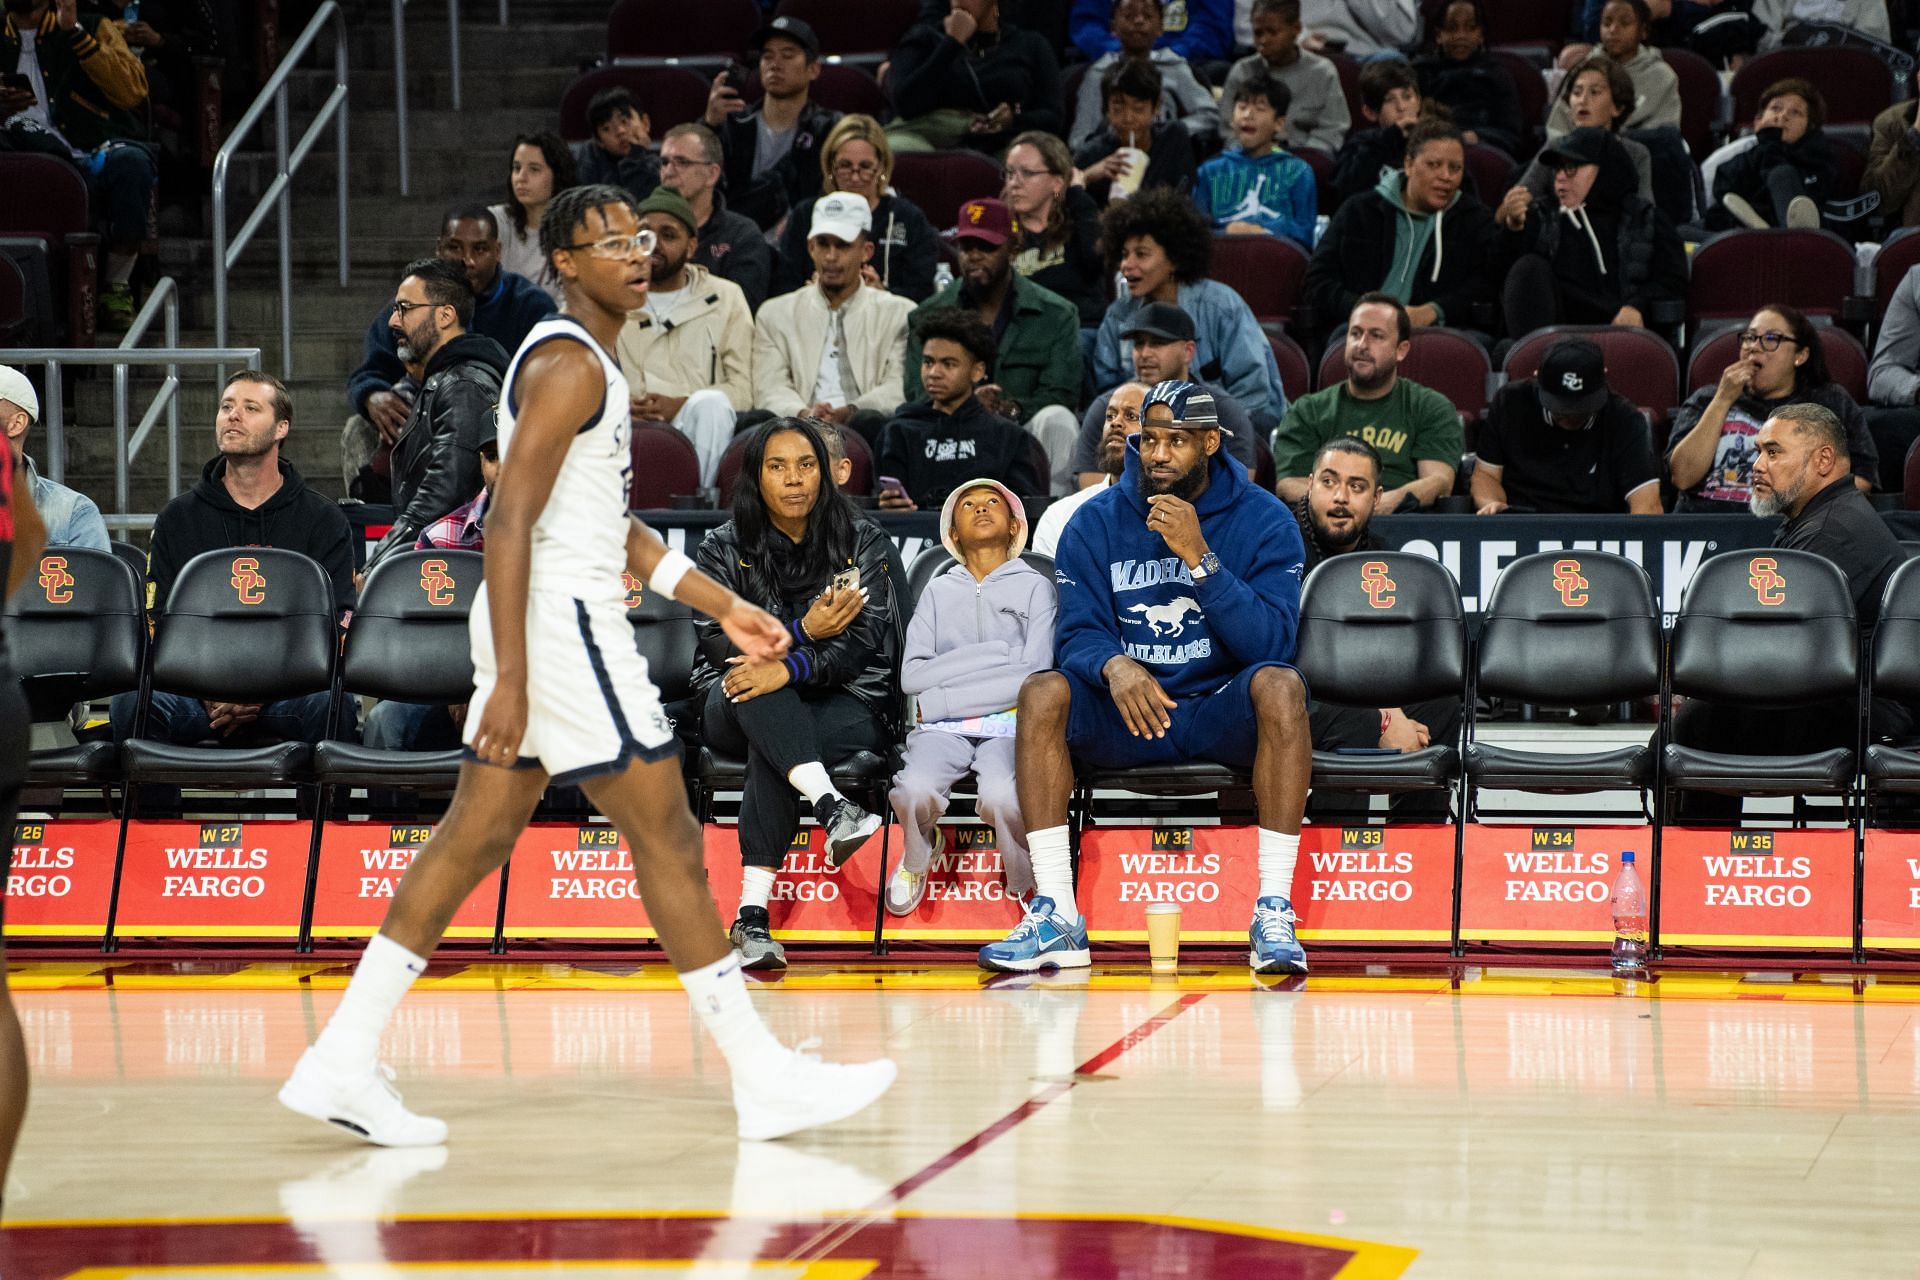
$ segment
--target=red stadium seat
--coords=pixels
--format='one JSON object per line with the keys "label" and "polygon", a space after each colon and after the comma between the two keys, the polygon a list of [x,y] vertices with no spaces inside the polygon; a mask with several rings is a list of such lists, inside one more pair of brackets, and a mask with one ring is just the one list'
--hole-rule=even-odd
{"label": "red stadium seat", "polygon": [[[1852,334],[1835,326],[1816,326],[1831,380],[1849,392],[1858,403],[1865,404],[1869,359],[1864,348]],[[1732,364],[1739,354],[1740,327],[1721,329],[1696,347],[1688,363],[1686,395],[1716,382],[1728,365]]]}
{"label": "red stadium seat", "polygon": [[1789,304],[1812,316],[1837,319],[1853,285],[1855,256],[1851,247],[1832,231],[1770,228],[1729,230],[1707,239],[1693,255],[1687,305],[1689,323],[1697,330],[1702,322],[1748,319],[1760,306],[1773,302]]}
{"label": "red stadium seat", "polygon": [[1667,420],[1673,407],[1679,403],[1679,364],[1670,345],[1646,329],[1617,326],[1558,325],[1537,330],[1525,336],[1508,351],[1503,368],[1507,379],[1515,381],[1534,377],[1547,350],[1562,339],[1581,338],[1601,348],[1610,387],[1646,413],[1656,428]]}
{"label": "red stadium seat", "polygon": [[44,246],[52,287],[65,304],[57,303],[65,317],[65,339],[74,346],[94,345],[95,320],[94,302],[99,270],[99,236],[90,229],[89,197],[85,180],[74,166],[55,157],[28,152],[0,153],[0,190],[7,194],[0,202],[0,236],[38,239]]}
{"label": "red stadium seat", "polygon": [[1312,371],[1305,353],[1294,339],[1284,334],[1268,329],[1266,333],[1275,357],[1286,398],[1290,404],[1310,392]]}
{"label": "red stadium seat", "polygon": [[560,130],[563,137],[574,142],[590,137],[586,108],[594,96],[602,90],[619,86],[628,89],[649,119],[651,133],[656,138],[675,125],[703,119],[710,86],[709,80],[684,67],[624,65],[616,64],[597,68],[579,76],[567,87],[560,104]]}
{"label": "red stadium seat", "polygon": [[1517,92],[1523,122],[1527,131],[1522,138],[1528,159],[1541,142],[1549,106],[1549,96],[1546,81],[1539,67],[1523,55],[1508,49],[1492,48],[1487,51],[1492,59],[1506,68]]}
{"label": "red stadium seat", "polygon": [[888,119],[892,113],[891,101],[871,74],[860,67],[842,63],[822,63],[819,76],[810,92],[810,97],[824,106],[848,114],[866,114],[880,120]]}
{"label": "red stadium seat", "polygon": [[763,23],[763,15],[753,0],[702,0],[695,4],[681,4],[668,0],[615,0],[608,21],[607,53],[614,59],[708,56],[723,59],[739,56],[752,35]]}
{"label": "red stadium seat", "polygon": [[1466,149],[1466,167],[1479,199],[1490,208],[1496,208],[1513,185],[1516,174],[1516,161],[1499,148],[1483,144],[1473,144]]}
{"label": "red stadium seat", "polygon": [[1343,93],[1348,105],[1353,129],[1367,128],[1367,121],[1362,109],[1363,104],[1359,88],[1360,65],[1353,58],[1342,55],[1326,55],[1334,65],[1339,76]]}
{"label": "red stadium seat", "polygon": [[1681,130],[1696,165],[1714,150],[1714,136],[1722,123],[1723,88],[1719,74],[1706,59],[1688,49],[1671,47],[1661,50],[1662,56],[1678,77],[1681,106]]}
{"label": "red stadium seat", "polygon": [[[1400,375],[1443,394],[1469,423],[1476,422],[1485,413],[1491,363],[1485,348],[1470,335],[1440,326],[1414,329],[1408,356],[1399,369]],[[1345,380],[1344,342],[1338,339],[1325,351],[1320,365],[1318,386],[1321,390]]]}
{"label": "red stadium seat", "polygon": [[1568,0],[1488,0],[1485,6],[1487,26],[1485,36],[1487,44],[1506,46],[1519,45],[1540,47],[1550,52],[1559,48],[1572,26],[1572,6]]}
{"label": "red stadium seat", "polygon": [[937,230],[948,227],[962,204],[971,199],[999,196],[1003,186],[1001,171],[996,163],[978,152],[960,150],[941,153],[907,153],[895,155],[893,184],[897,191],[922,209]]}
{"label": "red stadium seat", "polygon": [[1333,180],[1336,169],[1334,157],[1317,148],[1304,146],[1293,150],[1294,154],[1307,163],[1315,178],[1317,213],[1329,217],[1337,210],[1339,203],[1338,195],[1333,189]]}
{"label": "red stadium seat", "polygon": [[1868,50],[1853,46],[1787,47],[1760,55],[1745,64],[1734,76],[1729,89],[1735,125],[1749,125],[1758,111],[1758,100],[1767,87],[1789,77],[1807,78],[1817,85],[1826,101],[1828,124],[1869,123],[1894,100],[1892,80],[1886,64]]}
{"label": "red stadium seat", "polygon": [[792,16],[808,22],[819,37],[823,52],[830,55],[888,54],[919,17],[919,0],[782,0],[776,11],[780,16]]}
{"label": "red stadium seat", "polygon": [[1303,295],[1305,274],[1310,255],[1306,249],[1290,238],[1261,235],[1233,235],[1215,233],[1211,278],[1232,288],[1247,302],[1257,319],[1263,323],[1286,324]]}
{"label": "red stadium seat", "polygon": [[699,457],[691,441],[677,429],[658,422],[634,422],[630,447],[632,468],[629,491],[629,508],[643,510],[671,507],[673,497],[696,495],[700,487]]}
{"label": "red stadium seat", "polygon": [[1920,228],[1907,227],[1892,232],[1873,261],[1874,323],[1876,327],[1883,321],[1893,293],[1912,268],[1920,263]]}

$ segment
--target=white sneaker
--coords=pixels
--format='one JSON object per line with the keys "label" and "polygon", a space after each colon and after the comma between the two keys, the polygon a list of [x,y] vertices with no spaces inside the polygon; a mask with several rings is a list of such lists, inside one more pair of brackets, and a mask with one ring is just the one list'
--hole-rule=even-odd
{"label": "white sneaker", "polygon": [[351,1132],[367,1142],[384,1147],[418,1147],[445,1143],[449,1127],[441,1120],[412,1113],[405,1108],[394,1085],[392,1069],[382,1064],[358,1074],[342,1072],[323,1061],[310,1046],[278,1094],[279,1101],[292,1111]]}
{"label": "white sneaker", "polygon": [[847,1118],[880,1098],[895,1081],[899,1069],[890,1058],[855,1064],[825,1063],[802,1046],[783,1061],[773,1061],[750,1077],[736,1071],[733,1088],[739,1138],[763,1142]]}
{"label": "white sneaker", "polygon": [[1821,224],[1821,217],[1818,205],[1810,198],[1804,195],[1795,197],[1789,202],[1786,212],[1786,227],[1798,229],[1818,229]]}

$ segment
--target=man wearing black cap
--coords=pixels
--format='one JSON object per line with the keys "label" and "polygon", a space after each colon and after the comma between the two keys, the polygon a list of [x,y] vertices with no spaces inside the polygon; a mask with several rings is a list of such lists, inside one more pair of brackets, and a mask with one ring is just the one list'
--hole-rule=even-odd
{"label": "man wearing black cap", "polygon": [[1574,129],[1541,154],[1541,163],[1554,173],[1552,202],[1536,204],[1525,185],[1512,188],[1494,215],[1506,233],[1505,251],[1512,261],[1501,298],[1508,330],[1515,337],[1555,323],[1643,325],[1653,304],[1684,299],[1688,278],[1684,247],[1670,219],[1638,192],[1638,176],[1626,150],[1609,131],[1596,127]]}
{"label": "man wearing black cap", "polygon": [[763,98],[759,106],[748,108],[740,94],[746,85],[734,83],[732,69],[716,75],[705,111],[705,123],[718,134],[725,152],[724,178],[733,211],[751,219],[763,230],[773,227],[790,207],[819,195],[822,183],[818,149],[841,113],[811,101],[810,88],[820,73],[821,44],[810,24],[791,16],[778,16],[760,29],[749,44],[749,61],[756,64]]}
{"label": "man wearing black cap", "polygon": [[[1137,381],[1152,385],[1162,381],[1190,381],[1198,334],[1192,319],[1178,304],[1154,302],[1141,307],[1120,335],[1131,344],[1131,357]],[[1100,446],[1111,391],[1096,398],[1082,419],[1072,465],[1079,488],[1104,485],[1108,478],[1100,463]],[[1244,407],[1215,384],[1197,383],[1212,395],[1222,430],[1221,446],[1251,472],[1256,469],[1252,424]]]}
{"label": "man wearing black cap", "polygon": [[1594,343],[1569,338],[1548,349],[1535,378],[1508,384],[1497,394],[1477,437],[1478,462],[1469,482],[1476,512],[1487,516],[1511,509],[1547,513],[1658,514],[1662,511],[1656,462],[1646,418],[1606,384],[1603,354]]}

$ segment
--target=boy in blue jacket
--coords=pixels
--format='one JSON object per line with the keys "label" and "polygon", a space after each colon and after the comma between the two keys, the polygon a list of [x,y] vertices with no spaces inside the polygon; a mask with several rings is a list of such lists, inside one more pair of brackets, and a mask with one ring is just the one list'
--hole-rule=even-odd
{"label": "boy in blue jacket", "polygon": [[941,515],[942,543],[958,562],[931,581],[917,604],[907,633],[901,677],[902,691],[917,696],[918,724],[908,735],[889,799],[903,830],[903,861],[886,889],[886,909],[895,916],[911,915],[926,893],[929,862],[944,842],[937,821],[945,813],[953,785],[970,770],[975,774],[978,813],[997,833],[1010,896],[1018,900],[1033,888],[1014,780],[1014,707],[1024,679],[1051,666],[1056,612],[1055,586],[1020,557],[1029,533],[1022,502],[1005,484],[984,477],[963,483],[947,496]]}
{"label": "boy in blue jacket", "polygon": [[1238,80],[1231,106],[1231,133],[1235,144],[1199,167],[1193,199],[1215,229],[1237,234],[1290,236],[1309,250],[1313,244],[1317,212],[1317,189],[1311,166],[1281,145],[1291,101],[1290,89],[1258,66]]}
{"label": "boy in blue jacket", "polygon": [[1189,382],[1161,382],[1149,393],[1119,481],[1082,506],[1061,536],[1055,559],[1059,607],[1054,670],[1034,675],[1023,684],[1017,710],[1018,789],[1036,886],[1026,917],[1007,939],[981,948],[981,967],[1012,972],[1090,964],[1086,927],[1074,897],[1066,818],[1075,756],[1096,768],[1120,768],[1203,759],[1251,770],[1259,813],[1259,892],[1250,932],[1250,966],[1258,973],[1306,973],[1290,897],[1311,763],[1305,686],[1293,667],[1304,551],[1297,523],[1278,498],[1255,485],[1242,465],[1220,449],[1220,429],[1212,394]]}

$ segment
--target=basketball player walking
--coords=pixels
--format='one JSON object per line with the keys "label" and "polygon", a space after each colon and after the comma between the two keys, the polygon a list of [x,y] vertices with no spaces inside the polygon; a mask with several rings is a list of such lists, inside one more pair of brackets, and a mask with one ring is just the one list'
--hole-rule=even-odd
{"label": "basketball player walking", "polygon": [[782,1046],[758,1019],[705,880],[701,830],[687,808],[674,737],[626,622],[622,570],[716,620],[745,655],[761,660],[781,658],[789,638],[777,620],[710,580],[627,512],[630,425],[628,385],[611,353],[628,314],[646,302],[649,247],[626,192],[605,185],[566,190],[550,203],[541,228],[541,250],[565,290],[563,313],[533,327],[509,368],[498,413],[501,472],[487,511],[485,585],[475,599],[470,626],[476,685],[466,724],[466,759],[446,818],[408,870],[332,1018],[278,1094],[284,1106],[384,1146],[434,1146],[447,1138],[446,1123],[407,1110],[377,1059],[380,1036],[462,901],[506,860],[549,781],[578,785],[629,841],[641,900],[698,1012],[729,1064],[740,1137],[766,1140],[850,1116],[882,1095],[897,1075],[892,1060],[830,1065]]}

